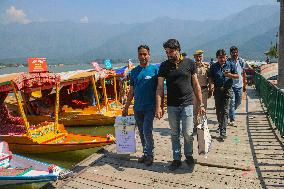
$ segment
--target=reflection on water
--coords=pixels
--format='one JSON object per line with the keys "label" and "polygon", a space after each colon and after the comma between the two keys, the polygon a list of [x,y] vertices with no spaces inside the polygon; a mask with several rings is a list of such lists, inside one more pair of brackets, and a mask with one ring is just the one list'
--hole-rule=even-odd
{"label": "reflection on water", "polygon": [[[92,148],[90,149],[81,150],[66,152],[56,153],[34,154],[20,154],[31,158],[37,160],[56,164],[67,169],[69,169],[74,165],[75,165],[89,156],[94,153],[96,153],[99,148]],[[115,134],[114,133],[114,128],[113,126],[109,126],[91,127],[81,126],[83,127],[66,127],[66,129],[70,132],[82,134],[97,135]],[[37,189],[43,186],[46,183],[35,183],[33,184],[21,185],[15,186],[11,186],[1,187],[1,189]]]}

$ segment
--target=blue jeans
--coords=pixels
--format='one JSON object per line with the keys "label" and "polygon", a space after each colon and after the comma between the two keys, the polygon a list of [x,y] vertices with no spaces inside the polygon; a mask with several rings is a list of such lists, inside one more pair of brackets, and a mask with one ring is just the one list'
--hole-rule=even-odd
{"label": "blue jeans", "polygon": [[138,126],[139,133],[143,149],[143,151],[144,155],[149,156],[153,156],[154,143],[152,131],[153,129],[154,111],[155,110],[150,110],[146,111],[135,111],[134,114],[137,126]]}
{"label": "blue jeans", "polygon": [[193,121],[193,105],[191,105],[184,107],[179,106],[181,107],[168,106],[168,117],[169,123],[171,130],[171,139],[172,143],[173,159],[176,160],[181,160],[181,153],[180,134],[180,130],[181,132],[180,125],[180,120],[182,123],[182,132],[184,140],[184,153],[186,157],[191,156],[192,156],[193,152],[193,130],[194,126]]}
{"label": "blue jeans", "polygon": [[233,93],[230,103],[229,113],[230,121],[235,121],[235,110],[241,105],[242,99],[242,94],[243,90],[241,86],[241,88],[234,88],[233,86]]}

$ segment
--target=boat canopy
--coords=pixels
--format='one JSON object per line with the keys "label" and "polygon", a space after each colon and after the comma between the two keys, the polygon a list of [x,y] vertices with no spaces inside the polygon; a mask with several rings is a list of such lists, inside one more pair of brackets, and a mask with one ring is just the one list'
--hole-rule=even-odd
{"label": "boat canopy", "polygon": [[92,80],[92,76],[96,81],[103,79],[110,78],[115,76],[120,77],[124,71],[125,71],[126,67],[122,67],[115,70],[107,70],[103,69],[100,71],[96,71],[91,69],[87,70],[80,70],[72,71],[57,73],[27,73],[23,72],[19,73],[5,74],[0,76],[0,92],[7,92],[12,90],[11,80],[15,83],[17,89],[26,92],[35,91],[40,89],[42,90],[46,89],[51,88],[60,82],[62,87],[63,86],[74,84],[79,84],[86,83]]}
{"label": "boat canopy", "polygon": [[12,80],[18,90],[27,92],[30,91],[34,91],[40,89],[42,90],[45,89],[51,88],[60,82],[60,75],[55,73],[22,73],[14,79]]}
{"label": "boat canopy", "polygon": [[92,77],[97,81],[100,77],[106,77],[106,75],[103,75],[103,72],[99,72],[92,70],[75,70],[77,71],[73,71],[63,72],[59,73],[60,77],[60,80],[61,86],[65,86],[73,84],[78,84],[85,83],[91,81]]}
{"label": "boat canopy", "polygon": [[116,72],[115,71],[102,69],[101,71],[89,70],[78,70],[74,71],[64,72],[59,73],[61,86],[64,86],[72,84],[76,84],[85,83],[92,80],[92,77],[97,81],[101,79],[111,78],[112,77],[116,76]]}
{"label": "boat canopy", "polygon": [[26,92],[33,91],[40,89],[44,89],[51,88],[60,82],[60,76],[59,74],[49,73],[25,73],[21,72],[23,73],[19,73],[5,74],[0,76],[0,92],[8,92],[12,90],[13,90],[12,81],[15,85],[16,89],[22,91]]}

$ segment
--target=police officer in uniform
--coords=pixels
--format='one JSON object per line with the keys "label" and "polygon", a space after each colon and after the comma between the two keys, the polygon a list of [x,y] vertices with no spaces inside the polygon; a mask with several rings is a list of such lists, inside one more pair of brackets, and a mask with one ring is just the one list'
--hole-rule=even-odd
{"label": "police officer in uniform", "polygon": [[[195,63],[197,68],[197,76],[202,93],[202,101],[204,105],[205,111],[207,108],[208,90],[208,76],[207,76],[210,66],[210,64],[206,62],[203,62],[203,55],[204,51],[202,50],[196,50],[194,54]],[[197,102],[195,97],[194,100],[194,123],[195,129],[199,122],[200,122],[199,117],[197,111]]]}

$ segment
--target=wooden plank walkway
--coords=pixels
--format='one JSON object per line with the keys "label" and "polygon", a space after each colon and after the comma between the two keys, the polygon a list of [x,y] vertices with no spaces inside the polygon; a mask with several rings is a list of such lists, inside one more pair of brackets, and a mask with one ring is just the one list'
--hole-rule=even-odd
{"label": "wooden plank walkway", "polygon": [[173,172],[169,171],[167,167],[172,160],[172,155],[170,137],[170,131],[166,116],[163,120],[155,120],[154,128],[155,150],[154,162],[152,166],[148,167],[142,164],[137,163],[137,158],[142,155],[140,140],[137,140],[138,152],[133,155],[119,155],[115,153],[115,145],[109,146],[99,154],[95,154],[78,164],[74,169],[75,175],[71,178],[50,183],[43,188],[59,188],[63,189],[76,188],[80,189],[97,188],[133,188],[137,189],[142,188],[234,188],[279,188],[284,187],[284,166],[283,139],[279,138],[276,131],[271,125],[260,102],[253,89],[248,89],[248,97],[243,99],[242,105],[238,111],[238,119],[236,123],[237,127],[228,127],[228,138],[223,142],[218,141],[216,137],[217,124],[214,107],[214,102],[212,98],[209,101],[209,106],[207,116],[209,120],[209,125],[213,138],[212,149],[207,157],[201,156],[197,154],[197,143],[195,138],[194,144],[195,148],[194,157],[197,163],[191,167],[187,166],[184,162],[181,168]]}

